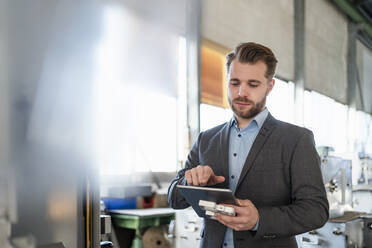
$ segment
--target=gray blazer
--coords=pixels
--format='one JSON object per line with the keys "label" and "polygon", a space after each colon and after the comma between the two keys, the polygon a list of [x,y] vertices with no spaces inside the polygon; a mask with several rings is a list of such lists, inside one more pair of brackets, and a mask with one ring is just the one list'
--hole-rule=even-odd
{"label": "gray blazer", "polygon": [[[259,225],[257,231],[234,231],[234,247],[297,247],[294,235],[306,232],[323,226],[328,219],[328,213],[329,207],[320,170],[320,160],[316,150],[312,132],[307,129],[276,120],[269,114],[257,136],[248,155],[240,176],[235,193],[236,198],[251,200],[258,210],[259,214]],[[189,205],[175,187],[178,184],[186,184],[185,171],[200,165],[207,165],[211,166],[216,175],[221,175],[226,178],[225,182],[214,186],[220,188],[228,188],[228,176],[229,122],[201,133],[190,151],[184,169],[178,172],[176,179],[172,182],[168,190],[168,201],[171,207],[177,209],[187,208]],[[201,235],[202,239],[201,247],[207,247],[214,248],[222,246],[226,227],[217,221],[205,218]]]}

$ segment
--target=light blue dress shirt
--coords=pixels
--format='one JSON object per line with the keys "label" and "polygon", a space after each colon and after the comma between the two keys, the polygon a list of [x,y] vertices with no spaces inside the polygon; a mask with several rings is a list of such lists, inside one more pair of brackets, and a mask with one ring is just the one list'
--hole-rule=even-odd
{"label": "light blue dress shirt", "polygon": [[[268,115],[268,111],[266,107],[265,109],[258,114],[254,118],[245,129],[238,129],[238,124],[235,118],[233,117],[230,122],[229,152],[229,187],[235,194],[236,187],[243,167],[249,152],[257,135]],[[233,231],[231,228],[227,228],[225,234],[224,241],[222,247],[225,248],[234,248]],[[253,230],[257,230],[259,223],[258,221],[256,225]]]}

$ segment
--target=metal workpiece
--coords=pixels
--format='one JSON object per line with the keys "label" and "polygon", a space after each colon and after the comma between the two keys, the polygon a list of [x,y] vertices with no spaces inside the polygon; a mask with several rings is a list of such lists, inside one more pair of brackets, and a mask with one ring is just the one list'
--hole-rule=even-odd
{"label": "metal workpiece", "polygon": [[327,155],[322,157],[321,168],[323,179],[327,194],[327,198],[329,202],[330,210],[330,218],[338,217],[343,215],[345,211],[352,211],[352,170],[351,161],[342,159],[342,158]]}
{"label": "metal workpiece", "polygon": [[101,234],[110,234],[112,230],[111,227],[112,226],[111,217],[110,215],[100,215],[100,217],[101,229],[100,227]]}

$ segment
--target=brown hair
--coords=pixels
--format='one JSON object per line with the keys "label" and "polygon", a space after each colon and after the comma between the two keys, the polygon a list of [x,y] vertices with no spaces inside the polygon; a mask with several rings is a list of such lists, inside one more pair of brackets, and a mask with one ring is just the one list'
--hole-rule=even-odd
{"label": "brown hair", "polygon": [[260,44],[252,42],[248,42],[246,43],[242,43],[238,45],[235,49],[226,56],[226,65],[227,73],[229,73],[230,65],[234,59],[242,63],[250,63],[254,64],[259,61],[261,61],[265,63],[267,67],[267,70],[265,74],[266,78],[270,79],[274,76],[277,62],[278,62],[276,58],[271,49]]}

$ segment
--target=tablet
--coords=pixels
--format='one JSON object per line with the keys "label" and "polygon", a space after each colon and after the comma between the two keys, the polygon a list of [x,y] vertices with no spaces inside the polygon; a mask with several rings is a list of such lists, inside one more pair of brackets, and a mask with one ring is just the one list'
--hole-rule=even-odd
{"label": "tablet", "polygon": [[200,217],[205,217],[205,210],[199,207],[199,201],[202,200],[208,201],[212,201],[218,204],[222,203],[227,204],[238,205],[238,204],[231,190],[229,189],[216,188],[206,187],[191,186],[177,185],[177,187],[180,192],[184,197],[188,203],[192,206],[194,210],[198,215]]}

